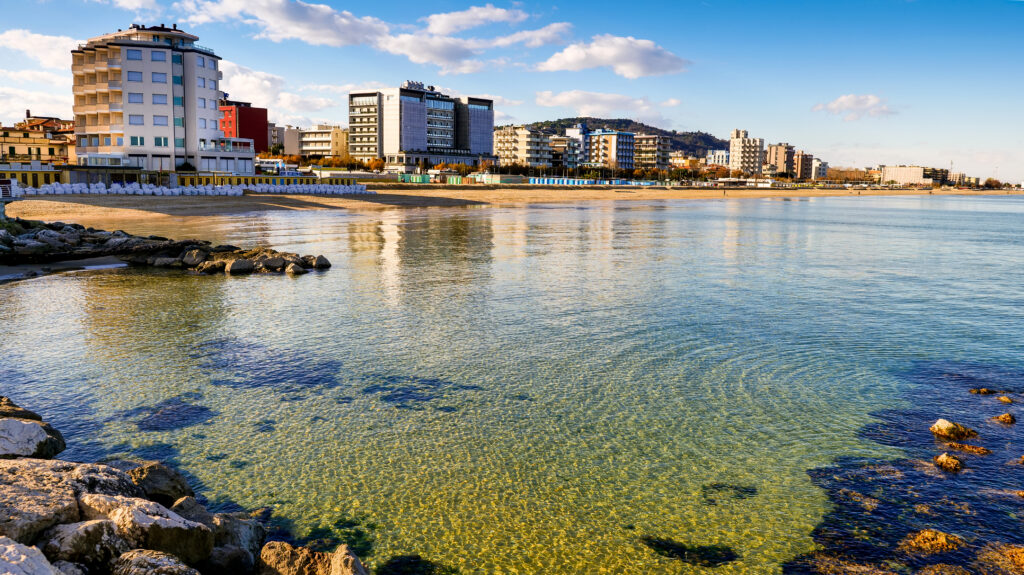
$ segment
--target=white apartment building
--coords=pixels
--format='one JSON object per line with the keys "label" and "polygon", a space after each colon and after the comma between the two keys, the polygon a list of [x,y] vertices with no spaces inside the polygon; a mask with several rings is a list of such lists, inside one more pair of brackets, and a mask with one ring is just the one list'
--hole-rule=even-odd
{"label": "white apartment building", "polygon": [[333,125],[320,124],[310,129],[300,131],[299,136],[299,154],[305,156],[316,156],[327,157],[331,156],[331,149],[332,135],[333,131],[341,128]]}
{"label": "white apartment building", "polygon": [[662,170],[667,170],[670,164],[671,144],[670,140],[667,136],[640,134],[636,134],[634,142],[635,147],[634,164],[636,168],[652,168]]}
{"label": "white apartment building", "polygon": [[567,136],[553,136],[550,138],[551,158],[551,163],[552,167],[574,169],[578,166],[581,161],[581,154],[580,141],[575,138]]}
{"label": "white apartment building", "polygon": [[729,165],[730,170],[756,175],[761,173],[762,165],[764,158],[764,140],[759,138],[749,138],[747,130],[732,130],[730,138]]}
{"label": "white apartment building", "polygon": [[219,66],[220,58],[211,50],[196,44],[198,37],[173,27],[132,25],[129,29],[92,38],[72,51],[72,61],[76,148],[79,166],[127,166],[150,170],[172,170],[187,162],[200,171],[252,174],[254,153],[252,139],[224,138],[218,123],[220,113],[217,102],[224,97],[218,86],[223,76]]}
{"label": "white apartment building", "polygon": [[493,138],[494,144],[493,152],[497,157],[501,166],[515,165],[533,167],[551,167],[552,161],[551,139],[549,134],[523,126],[504,126],[494,130]]}
{"label": "white apartment building", "polygon": [[710,165],[729,166],[730,152],[727,150],[711,150],[707,152],[706,163]]}
{"label": "white apartment building", "polygon": [[827,162],[815,157],[812,160],[812,167],[811,174],[812,180],[818,181],[827,179],[829,166]]}
{"label": "white apartment building", "polygon": [[496,161],[493,151],[494,112],[493,101],[474,97],[453,98],[419,82],[406,81],[401,87],[375,91],[351,93],[349,97],[349,153],[353,158],[362,160],[383,159],[390,170],[409,171],[424,164],[430,166],[442,163],[464,163],[477,166],[482,161]]}

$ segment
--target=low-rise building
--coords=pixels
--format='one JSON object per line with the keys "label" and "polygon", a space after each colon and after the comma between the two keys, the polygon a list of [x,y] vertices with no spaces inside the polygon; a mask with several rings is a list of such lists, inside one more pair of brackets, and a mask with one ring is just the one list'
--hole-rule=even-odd
{"label": "low-rise building", "polygon": [[828,163],[818,158],[813,158],[812,163],[812,180],[818,181],[828,179],[828,169],[829,167]]}
{"label": "low-rise building", "polygon": [[74,145],[66,133],[59,133],[30,129],[22,123],[18,123],[21,128],[15,127],[8,127],[0,125],[0,162],[20,162],[39,161],[49,163],[65,163],[69,161],[69,148],[73,149]]}
{"label": "low-rise building", "polygon": [[931,185],[935,183],[942,184],[949,178],[948,170],[924,167],[920,166],[880,166],[881,176],[881,182],[884,184],[894,184],[903,186],[912,185]]}
{"label": "low-rise building", "polygon": [[729,154],[729,150],[709,150],[706,159],[706,164],[710,166],[713,165],[728,167],[730,159]]}
{"label": "low-rise building", "polygon": [[520,125],[518,126],[504,126],[495,129],[493,137],[493,154],[498,157],[499,165],[503,166],[514,165],[533,167],[551,167],[552,161],[551,139],[549,134]]}
{"label": "low-rise building", "polygon": [[671,141],[667,136],[644,134],[636,134],[634,140],[634,168],[668,170],[671,150]]}
{"label": "low-rise building", "polygon": [[310,157],[328,158],[339,157],[348,157],[349,153],[348,141],[349,137],[349,131],[335,125],[320,124],[299,133],[299,155]]}
{"label": "low-rise building", "polygon": [[670,167],[675,169],[692,170],[700,169],[706,165],[706,160],[689,155],[685,152],[681,151],[670,152],[669,161]]}

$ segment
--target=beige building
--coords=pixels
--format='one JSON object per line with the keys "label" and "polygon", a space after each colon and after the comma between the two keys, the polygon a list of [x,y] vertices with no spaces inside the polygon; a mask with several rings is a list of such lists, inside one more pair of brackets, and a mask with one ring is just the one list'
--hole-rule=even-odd
{"label": "beige building", "polygon": [[310,157],[333,158],[349,157],[349,131],[338,126],[321,124],[307,130],[300,130],[299,135],[299,155]]}
{"label": "beige building", "polygon": [[730,138],[729,165],[730,170],[756,175],[761,173],[764,154],[764,140],[759,138],[750,138],[747,130],[732,130]]}
{"label": "beige building", "polygon": [[587,165],[595,167],[604,167],[629,170],[634,169],[635,145],[635,137],[634,133],[603,129],[587,132]]}
{"label": "beige building", "polygon": [[670,167],[675,169],[692,170],[699,169],[706,164],[706,160],[700,159],[696,157],[688,155],[686,152],[680,151],[671,152],[669,159]]}
{"label": "beige building", "polygon": [[881,176],[881,182],[884,184],[894,183],[901,186],[914,185],[931,185],[935,183],[943,184],[949,177],[948,170],[923,167],[921,166],[880,166]]}
{"label": "beige building", "polygon": [[531,129],[525,126],[506,126],[494,129],[493,142],[493,153],[498,157],[499,165],[503,166],[514,165],[533,167],[552,167],[552,161],[551,136],[540,131]]}
{"label": "beige building", "polygon": [[552,159],[552,167],[574,169],[580,164],[582,152],[579,139],[567,136],[551,136],[550,143]]}
{"label": "beige building", "polygon": [[794,155],[792,177],[797,180],[809,180],[813,179],[813,155],[800,151],[796,151]]}
{"label": "beige building", "polygon": [[783,173],[792,175],[794,172],[794,160],[795,152],[794,147],[785,142],[773,145],[769,145],[766,149],[766,153],[765,164],[774,166],[774,171],[777,175]]}
{"label": "beige building", "polygon": [[69,140],[64,134],[12,127],[7,127],[0,125],[0,162],[4,163],[19,162],[26,162],[36,160],[47,163],[66,163],[69,158],[69,147],[73,150],[73,144],[69,146]]}
{"label": "beige building", "polygon": [[634,164],[635,168],[667,170],[670,164],[671,144],[670,139],[666,136],[642,134],[636,134],[634,141]]}

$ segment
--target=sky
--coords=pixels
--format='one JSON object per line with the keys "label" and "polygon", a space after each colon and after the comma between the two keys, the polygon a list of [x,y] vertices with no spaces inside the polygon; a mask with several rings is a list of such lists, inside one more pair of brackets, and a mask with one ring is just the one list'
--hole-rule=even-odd
{"label": "sky", "polygon": [[845,2],[696,0],[610,2],[606,0],[371,2],[276,0],[0,0],[0,122],[8,125],[22,118],[27,107],[35,114],[71,117],[70,50],[80,41],[135,24],[178,24],[223,58],[224,88],[232,98],[267,107],[274,122],[304,126],[320,122],[347,125],[346,96],[353,89],[392,87],[416,79],[451,94],[494,97],[497,123],[519,123],[581,115],[631,118],[671,130],[702,131],[727,139],[732,128],[745,129],[768,143],[787,142],[836,166],[927,165],[1017,183],[1024,182],[1024,0],[849,0]]}

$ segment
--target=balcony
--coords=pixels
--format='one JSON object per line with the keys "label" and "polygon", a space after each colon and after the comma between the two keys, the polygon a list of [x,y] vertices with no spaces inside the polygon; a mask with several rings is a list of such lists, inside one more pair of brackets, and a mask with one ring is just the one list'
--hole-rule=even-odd
{"label": "balcony", "polygon": [[122,85],[121,81],[117,80],[112,80],[107,82],[107,88],[113,90],[120,90],[122,89]]}
{"label": "balcony", "polygon": [[119,59],[107,59],[107,65],[108,69],[122,69],[122,64]]}

